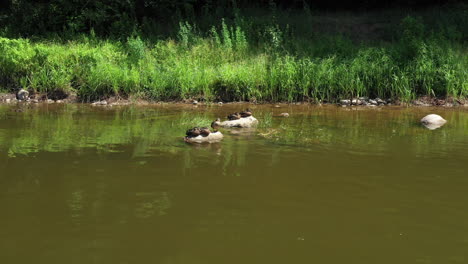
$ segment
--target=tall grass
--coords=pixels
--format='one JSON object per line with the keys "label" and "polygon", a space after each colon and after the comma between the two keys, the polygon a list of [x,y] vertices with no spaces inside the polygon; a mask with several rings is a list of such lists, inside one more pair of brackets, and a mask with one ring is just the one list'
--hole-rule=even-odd
{"label": "tall grass", "polygon": [[[453,28],[450,32],[441,31],[437,34],[427,31],[421,19],[410,17],[403,19],[392,42],[357,42],[349,37],[337,34],[297,34],[295,27],[276,25],[277,15],[264,24],[256,25],[257,20],[236,17],[233,21],[223,20],[206,30],[199,29],[196,24],[181,21],[176,39],[144,40],[139,37],[130,37],[125,41],[96,39],[93,34],[89,36],[77,36],[74,40],[36,41],[21,39],[0,38],[0,87],[7,91],[24,88],[43,93],[52,93],[56,91],[75,92],[85,101],[113,95],[124,96],[136,94],[155,100],[173,100],[189,98],[232,101],[241,100],[274,101],[335,101],[340,99],[361,96],[395,98],[408,101],[420,95],[463,97],[468,96],[468,52],[462,45],[466,34]],[[307,11],[307,22],[313,18]]]}

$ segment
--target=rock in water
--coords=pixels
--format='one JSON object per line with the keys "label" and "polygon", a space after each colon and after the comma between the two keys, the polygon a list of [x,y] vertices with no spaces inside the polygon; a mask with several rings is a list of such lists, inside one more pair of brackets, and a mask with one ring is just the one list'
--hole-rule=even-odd
{"label": "rock in water", "polygon": [[206,142],[209,143],[213,143],[221,141],[223,139],[223,135],[222,133],[218,131],[219,132],[213,132],[206,136],[198,135],[200,136],[192,137],[185,137],[184,140],[185,142],[190,143],[202,143]]}
{"label": "rock in water", "polygon": [[25,101],[29,99],[29,92],[24,89],[20,89],[22,90],[19,90],[17,94],[17,98],[18,100]]}
{"label": "rock in water", "polygon": [[421,123],[427,128],[431,130],[437,129],[438,128],[442,126],[446,123],[446,120],[444,119],[440,116],[436,114],[429,114],[421,119]]}
{"label": "rock in water", "polygon": [[281,113],[280,116],[283,117],[289,117],[289,113]]}
{"label": "rock in water", "polygon": [[258,124],[258,120],[252,116],[248,116],[250,117],[240,118],[240,119],[224,121],[220,123],[220,126],[226,128],[230,128],[234,127],[241,128],[248,128],[256,126]]}

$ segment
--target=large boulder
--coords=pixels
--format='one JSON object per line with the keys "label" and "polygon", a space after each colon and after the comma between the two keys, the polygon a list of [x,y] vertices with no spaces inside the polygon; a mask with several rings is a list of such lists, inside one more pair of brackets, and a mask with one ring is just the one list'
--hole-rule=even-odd
{"label": "large boulder", "polygon": [[23,89],[22,89],[20,90],[19,90],[16,96],[18,100],[25,101],[29,99],[29,92],[27,90]]}
{"label": "large boulder", "polygon": [[209,136],[204,136],[200,135],[196,137],[185,137],[184,140],[185,142],[192,143],[205,143],[203,142],[211,143],[218,142],[222,140],[223,139],[223,135],[222,133],[218,131],[219,132],[213,132],[208,135]]}
{"label": "large boulder", "polygon": [[258,124],[258,120],[255,117],[251,116],[249,117],[242,118],[235,120],[230,120],[221,122],[220,125],[221,127],[230,128],[236,127],[241,128],[249,128],[257,125]]}
{"label": "large boulder", "polygon": [[438,128],[444,125],[447,121],[440,116],[436,114],[429,114],[421,119],[421,123],[427,128],[431,130],[437,129]]}

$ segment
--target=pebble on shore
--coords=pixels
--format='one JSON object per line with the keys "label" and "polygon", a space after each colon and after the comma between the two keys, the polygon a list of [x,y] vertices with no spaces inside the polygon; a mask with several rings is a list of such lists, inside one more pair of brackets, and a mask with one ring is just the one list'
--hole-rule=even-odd
{"label": "pebble on shore", "polygon": [[339,105],[343,106],[343,107],[352,105],[357,106],[355,105],[370,106],[385,105],[389,105],[389,103],[391,100],[389,99],[386,101],[379,98],[371,99],[370,99],[366,97],[358,97],[360,98],[347,99],[343,99],[339,101]]}
{"label": "pebble on shore", "polygon": [[109,103],[107,101],[103,100],[101,101],[97,101],[92,103],[92,105],[106,105]]}

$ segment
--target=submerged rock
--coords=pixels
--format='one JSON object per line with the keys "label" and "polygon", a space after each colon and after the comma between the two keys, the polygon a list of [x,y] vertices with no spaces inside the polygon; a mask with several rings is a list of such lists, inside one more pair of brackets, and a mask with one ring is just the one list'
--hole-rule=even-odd
{"label": "submerged rock", "polygon": [[281,113],[280,116],[283,117],[289,117],[289,113]]}
{"label": "submerged rock", "polygon": [[24,89],[20,89],[17,94],[16,97],[19,100],[24,101],[29,99],[29,92]]}
{"label": "submerged rock", "polygon": [[444,125],[447,121],[440,116],[436,114],[429,114],[421,119],[421,123],[427,128],[431,130],[437,129],[438,128]]}

